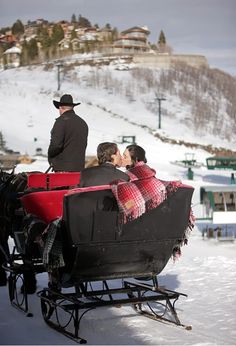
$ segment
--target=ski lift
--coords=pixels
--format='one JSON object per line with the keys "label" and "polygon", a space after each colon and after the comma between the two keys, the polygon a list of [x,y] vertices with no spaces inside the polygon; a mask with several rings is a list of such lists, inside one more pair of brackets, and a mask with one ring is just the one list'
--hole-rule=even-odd
{"label": "ski lift", "polygon": [[183,160],[171,162],[171,163],[175,164],[179,166],[190,168],[195,167],[193,168],[198,168],[202,166],[202,163],[196,161],[195,157],[195,153],[185,153],[185,159]]}

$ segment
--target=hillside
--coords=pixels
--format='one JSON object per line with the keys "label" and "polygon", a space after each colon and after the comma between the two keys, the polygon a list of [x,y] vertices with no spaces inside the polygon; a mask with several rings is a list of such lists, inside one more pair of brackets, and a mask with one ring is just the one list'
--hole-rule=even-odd
{"label": "hillside", "polygon": [[[207,68],[197,69],[181,64],[176,65],[173,69],[164,71],[138,68],[133,64],[124,64],[120,58],[109,65],[99,64],[95,62],[95,66],[81,65],[78,59],[70,61],[64,61],[60,71],[60,92],[56,91],[58,87],[58,67],[54,64],[41,65],[2,71],[0,75],[0,87],[1,97],[0,104],[2,111],[0,115],[0,127],[8,146],[12,149],[30,153],[34,152],[35,147],[41,147],[46,152],[54,119],[58,115],[52,104],[52,99],[58,99],[62,93],[70,93],[83,104],[76,109],[90,124],[90,135],[100,140],[116,140],[119,135],[136,135],[138,143],[141,139],[139,133],[141,129],[158,138],[168,142],[193,145],[200,144],[210,152],[214,153],[209,146],[233,150],[236,146],[236,124],[235,119],[236,101],[236,79],[220,71]],[[161,129],[158,129],[158,104],[155,97],[161,97],[166,98],[161,104]],[[99,129],[99,119],[104,116],[109,124],[105,129]],[[135,126],[122,125],[117,128],[114,123],[119,119]],[[88,154],[94,154],[96,148],[88,146]],[[19,126],[22,128],[19,134]]]}

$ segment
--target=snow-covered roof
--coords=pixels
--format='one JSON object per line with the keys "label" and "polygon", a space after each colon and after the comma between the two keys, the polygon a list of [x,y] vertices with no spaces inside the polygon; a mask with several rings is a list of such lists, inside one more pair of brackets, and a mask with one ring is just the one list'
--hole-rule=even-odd
{"label": "snow-covered roof", "polygon": [[8,49],[3,53],[6,54],[10,54],[13,53],[11,54],[16,53],[21,54],[21,49],[17,47],[13,47]]}
{"label": "snow-covered roof", "polygon": [[202,186],[201,189],[207,192],[233,192],[235,191],[236,193],[236,185],[235,185],[229,184],[231,185],[216,185]]}

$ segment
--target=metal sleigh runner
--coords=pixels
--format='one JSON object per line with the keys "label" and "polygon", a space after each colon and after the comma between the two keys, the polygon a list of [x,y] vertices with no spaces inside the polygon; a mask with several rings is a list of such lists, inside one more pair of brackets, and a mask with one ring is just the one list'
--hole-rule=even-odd
{"label": "metal sleigh runner", "polygon": [[[187,295],[158,285],[157,275],[162,271],[173,254],[183,241],[188,227],[191,210],[192,187],[180,184],[161,204],[138,217],[125,223],[120,222],[119,213],[115,199],[109,186],[72,189],[80,173],[36,173],[27,175],[27,186],[20,198],[20,206],[14,210],[14,214],[21,214],[20,220],[13,217],[14,225],[12,234],[16,245],[3,267],[9,272],[9,296],[12,304],[31,316],[28,305],[27,292],[19,293],[19,280],[23,283],[28,272],[35,273],[49,271],[53,279],[48,287],[36,293],[40,299],[43,318],[49,326],[77,342],[87,343],[81,336],[83,332],[80,328],[80,321],[86,313],[95,308],[127,305],[131,305],[137,313],[155,320],[178,325],[190,329],[192,328],[181,323],[175,308],[175,304],[179,297]],[[44,245],[54,248],[52,252],[40,250],[42,232],[47,226],[47,236]],[[35,249],[27,254],[27,244],[30,240],[29,234],[33,236]],[[55,262],[64,264],[50,269],[50,255]],[[45,266],[46,256],[49,264]],[[24,237],[28,232],[28,240]]]}

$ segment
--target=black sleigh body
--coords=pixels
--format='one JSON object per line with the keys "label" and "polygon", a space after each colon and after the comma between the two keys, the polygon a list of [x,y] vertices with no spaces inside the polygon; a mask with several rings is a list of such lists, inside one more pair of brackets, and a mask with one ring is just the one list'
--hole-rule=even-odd
{"label": "black sleigh body", "polygon": [[162,204],[142,215],[138,218],[123,225],[119,220],[119,213],[115,210],[112,195],[109,190],[74,193],[64,196],[64,215],[63,215],[68,241],[73,247],[77,248],[75,260],[73,266],[73,276],[76,281],[90,281],[119,278],[151,276],[159,274],[163,269],[172,255],[174,249],[178,246],[185,236],[185,232],[188,227],[192,194],[194,189],[187,187],[181,187],[167,199]]}

